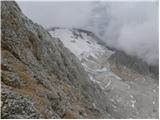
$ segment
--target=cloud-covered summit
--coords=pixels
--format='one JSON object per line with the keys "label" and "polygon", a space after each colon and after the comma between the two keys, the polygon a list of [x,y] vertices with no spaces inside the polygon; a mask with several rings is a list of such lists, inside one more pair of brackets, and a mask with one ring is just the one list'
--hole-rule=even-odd
{"label": "cloud-covered summit", "polygon": [[110,46],[124,51],[128,54],[133,55],[131,56],[136,56],[141,59],[152,65],[158,65],[159,55],[159,48],[158,43],[159,45],[158,34],[158,2],[99,2],[70,2],[22,2],[18,2],[18,3],[25,14],[32,19],[32,20],[41,24],[46,28],[51,27],[57,26],[64,27],[76,27],[88,29],[92,31]]}

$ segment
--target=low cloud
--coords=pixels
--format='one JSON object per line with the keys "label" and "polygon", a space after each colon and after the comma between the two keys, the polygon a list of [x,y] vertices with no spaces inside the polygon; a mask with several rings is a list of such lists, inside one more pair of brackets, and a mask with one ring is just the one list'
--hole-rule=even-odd
{"label": "low cloud", "polygon": [[92,13],[90,16],[88,23],[89,25],[87,29],[89,29],[96,33],[102,40],[106,42],[108,46],[122,50],[128,54],[134,56],[136,56],[141,59],[152,65],[158,65],[159,59],[159,55],[158,26],[158,2],[116,2],[108,3],[102,2],[104,3],[98,3],[94,5],[96,6],[92,9]]}
{"label": "low cloud", "polygon": [[46,28],[51,27],[78,27],[88,29],[93,32],[98,36],[104,41],[105,41],[108,46],[116,48],[125,52],[130,55],[135,56],[145,61],[149,64],[154,65],[158,65],[159,58],[159,54],[158,25],[158,2],[44,2],[26,2],[20,1],[22,2],[18,2],[23,12],[30,18],[34,21],[42,25]]}

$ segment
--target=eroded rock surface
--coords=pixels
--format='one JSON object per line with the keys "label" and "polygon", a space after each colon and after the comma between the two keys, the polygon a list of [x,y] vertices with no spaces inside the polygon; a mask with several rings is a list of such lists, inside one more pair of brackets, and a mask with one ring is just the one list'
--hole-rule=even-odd
{"label": "eroded rock surface", "polygon": [[88,76],[81,65],[78,59],[67,49],[63,45],[60,40],[56,38],[52,38],[50,34],[46,31],[39,24],[34,23],[23,14],[20,9],[15,2],[10,1],[6,2],[1,2],[2,10],[1,8],[2,24],[1,28],[2,32],[2,46],[1,50],[2,56],[1,63],[2,71],[1,84],[2,88],[1,113],[1,118],[67,118],[109,118],[106,108],[106,101],[105,96],[103,92],[98,85],[90,81]]}

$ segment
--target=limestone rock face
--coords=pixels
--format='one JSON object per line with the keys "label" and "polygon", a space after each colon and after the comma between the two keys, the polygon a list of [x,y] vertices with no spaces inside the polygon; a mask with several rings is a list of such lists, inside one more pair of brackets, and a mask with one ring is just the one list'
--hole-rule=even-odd
{"label": "limestone rock face", "polygon": [[2,23],[1,27],[2,31],[1,48],[2,57],[1,62],[2,73],[1,82],[2,89],[1,110],[1,118],[67,118],[108,118],[105,102],[105,96],[102,90],[95,84],[90,81],[88,76],[81,65],[78,59],[67,49],[63,45],[60,40],[51,37],[51,35],[42,27],[38,24],[34,23],[23,14],[20,9],[15,2],[10,1],[6,2],[1,2],[2,10],[1,8]]}

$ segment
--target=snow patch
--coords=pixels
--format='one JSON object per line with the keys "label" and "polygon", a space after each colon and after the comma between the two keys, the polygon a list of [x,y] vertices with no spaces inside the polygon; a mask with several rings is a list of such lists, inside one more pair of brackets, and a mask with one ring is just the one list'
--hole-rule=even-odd
{"label": "snow patch", "polygon": [[80,34],[84,37],[80,38],[82,37],[74,37],[74,35],[72,31],[67,29],[56,29],[58,30],[50,31],[50,34],[54,37],[56,37],[60,39],[63,43],[66,48],[70,49],[73,54],[74,54],[81,60],[82,58],[91,56],[96,59],[97,59],[97,57],[96,53],[100,52],[103,53],[105,52],[104,48],[100,45],[94,40],[93,39],[92,37],[88,36],[87,35],[83,33],[84,34]]}
{"label": "snow patch", "polygon": [[[114,52],[97,43],[96,38],[94,38],[82,32],[79,32],[68,29],[57,29],[53,31],[50,31],[50,34],[54,37],[56,37],[60,39],[66,48],[67,48],[75,55],[81,60],[81,63],[85,70],[89,73],[89,77],[91,81],[98,83],[102,89],[104,89],[108,87],[111,83],[111,81],[108,82],[106,86],[104,86],[103,80],[104,80],[109,77],[111,77],[118,80],[121,80],[121,78],[113,73],[110,69],[110,67],[109,65],[104,67],[103,65],[106,64],[104,65],[110,64],[105,62]],[[103,75],[101,80],[96,80],[95,76],[101,74]],[[104,62],[100,60],[104,58]]]}

